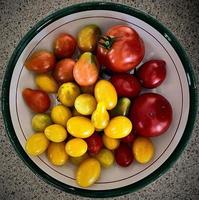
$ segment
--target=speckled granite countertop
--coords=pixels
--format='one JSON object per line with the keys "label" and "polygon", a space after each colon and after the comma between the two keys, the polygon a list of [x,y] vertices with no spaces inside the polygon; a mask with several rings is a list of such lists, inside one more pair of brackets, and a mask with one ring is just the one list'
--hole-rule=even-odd
{"label": "speckled granite countertop", "polygon": [[[0,139],[0,199],[4,200],[14,199],[18,200],[35,199],[43,200],[66,199],[81,199],[81,197],[74,196],[61,191],[47,184],[35,175],[22,161],[17,155],[12,146],[6,134],[1,116],[0,128],[1,132]],[[31,27],[40,20],[49,14],[61,8],[71,5],[75,3],[86,2],[82,0],[51,0],[0,0],[0,87],[2,84],[2,80],[9,57],[20,40]],[[116,198],[115,199],[165,199],[179,199],[183,200],[188,199],[199,200],[199,121],[197,121],[191,138],[185,150],[177,161],[170,170],[154,182],[137,192]],[[197,0],[147,0],[116,0],[111,2],[117,2],[132,6],[144,11],[154,16],[170,29],[175,35],[184,47],[191,59],[196,73],[199,74],[199,1]]]}

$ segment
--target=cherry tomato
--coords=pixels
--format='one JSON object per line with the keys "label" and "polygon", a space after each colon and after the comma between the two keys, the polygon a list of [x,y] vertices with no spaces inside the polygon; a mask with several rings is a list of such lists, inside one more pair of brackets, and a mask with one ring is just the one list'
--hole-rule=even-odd
{"label": "cherry tomato", "polygon": [[58,59],[64,58],[68,58],[72,57],[73,53],[74,54],[76,47],[77,44],[75,38],[69,34],[65,33],[60,34],[55,40],[54,47],[54,52],[55,54]]}
{"label": "cherry tomato", "polygon": [[141,86],[139,82],[133,75],[129,74],[116,74],[118,75],[113,75],[110,80],[111,82],[114,86],[116,90],[119,97],[133,97],[137,96],[140,92],[141,90]]}
{"label": "cherry tomato", "polygon": [[138,67],[137,75],[143,87],[148,88],[154,88],[160,85],[164,80],[166,76],[166,62],[162,60],[151,60],[145,63],[139,68]]}
{"label": "cherry tomato", "polygon": [[113,71],[118,72],[126,72],[136,67],[141,61],[143,59],[145,50],[144,49],[144,44],[142,40],[134,29],[128,26],[124,25],[118,25],[110,28],[105,35],[98,43],[97,53],[97,57],[100,63]]}
{"label": "cherry tomato", "polygon": [[135,139],[136,136],[135,133],[131,132],[130,134],[120,140],[123,142],[126,143],[132,143]]}
{"label": "cherry tomato", "polygon": [[55,56],[51,53],[47,51],[37,51],[39,52],[35,52],[25,61],[25,65],[27,69],[32,71],[36,73],[43,73],[51,71],[55,66],[55,62],[56,62]]}
{"label": "cherry tomato", "polygon": [[92,85],[97,81],[99,74],[99,66],[98,62],[96,58],[93,54],[89,52],[86,52],[82,54],[79,59],[76,63],[73,70],[73,75],[76,82],[81,86],[88,86]]}
{"label": "cherry tomato", "polygon": [[102,139],[101,136],[100,136],[96,133],[95,133],[90,136],[91,137],[86,138],[87,146],[88,144],[88,149],[89,153],[93,154],[97,154],[101,149],[103,145]]}
{"label": "cherry tomato", "polygon": [[26,103],[33,112],[41,113],[45,112],[49,109],[50,105],[50,99],[47,93],[43,91],[39,90],[35,90],[28,88],[27,88],[23,90],[22,95]]}
{"label": "cherry tomato", "polygon": [[76,62],[72,59],[70,58],[66,58],[61,60],[56,64],[56,66],[54,70],[53,75],[57,82],[62,83],[70,82],[74,80],[73,75],[73,70],[75,63]]}
{"label": "cherry tomato", "polygon": [[126,167],[130,165],[133,161],[133,154],[131,149],[127,144],[121,143],[120,142],[120,146],[116,149],[114,153],[115,155],[115,159],[118,165],[123,166],[121,167]]}
{"label": "cherry tomato", "polygon": [[145,93],[136,98],[132,106],[130,113],[130,118],[132,122],[137,133],[140,135],[148,137],[157,136],[163,134],[169,127],[171,123],[172,119],[172,108],[168,100],[159,94],[151,93]]}

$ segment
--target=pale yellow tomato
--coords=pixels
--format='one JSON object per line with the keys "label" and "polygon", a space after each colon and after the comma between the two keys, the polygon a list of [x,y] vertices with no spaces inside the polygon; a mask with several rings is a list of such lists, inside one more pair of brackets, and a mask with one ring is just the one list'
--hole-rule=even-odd
{"label": "pale yellow tomato", "polygon": [[107,168],[111,166],[112,164],[113,166],[114,160],[114,156],[112,152],[113,151],[111,151],[107,149],[102,149],[96,156],[96,157],[103,167]]}
{"label": "pale yellow tomato", "polygon": [[47,153],[49,161],[54,165],[60,166],[65,164],[67,162],[68,158],[68,156],[65,150],[65,142],[56,143],[52,142],[51,142],[48,147]]}
{"label": "pale yellow tomato", "polygon": [[49,141],[43,133],[35,133],[31,135],[28,139],[25,146],[25,149],[28,154],[33,156],[37,156],[45,152],[49,144]]}
{"label": "pale yellow tomato", "polygon": [[116,91],[114,87],[109,81],[105,80],[101,80],[96,83],[94,91],[95,97],[98,103],[99,102],[104,102],[107,110],[111,110],[112,109],[116,106],[117,102],[117,95]]}
{"label": "pale yellow tomato", "polygon": [[80,90],[76,83],[71,82],[67,82],[67,83],[62,84],[58,90],[57,99],[64,105],[70,107],[72,107],[74,104],[76,97],[79,96],[80,92]]}
{"label": "pale yellow tomato", "polygon": [[74,105],[76,109],[80,114],[85,115],[91,115],[96,108],[96,107],[97,104],[95,99],[92,95],[88,94],[82,94],[80,95],[76,98],[75,103]]}
{"label": "pale yellow tomato", "polygon": [[76,181],[79,186],[84,187],[88,187],[92,185],[97,181],[100,176],[101,172],[101,168],[100,164],[98,160],[94,158],[89,158],[85,160],[80,164],[80,165],[77,170],[76,175]]}
{"label": "pale yellow tomato", "polygon": [[37,76],[36,74],[35,81],[37,86],[42,90],[48,93],[53,93],[57,92],[58,88],[58,85],[54,78],[49,74],[38,74]]}
{"label": "pale yellow tomato", "polygon": [[104,131],[107,136],[113,138],[118,139],[122,138],[126,136],[131,132],[132,128],[132,124],[131,122],[127,117],[123,116],[117,116],[119,117],[115,117],[111,119],[108,125],[105,129]]}
{"label": "pale yellow tomato", "polygon": [[54,125],[51,125],[47,127],[46,128],[44,131],[45,134],[48,139],[53,142],[60,142],[64,141],[67,137],[67,133],[66,129],[62,126],[57,124],[52,124]]}
{"label": "pale yellow tomato", "polygon": [[88,147],[86,142],[83,139],[79,138],[75,138],[70,140],[66,143],[65,148],[65,150],[68,155],[74,157],[79,157],[86,153]]}
{"label": "pale yellow tomato", "polygon": [[66,122],[67,124],[68,119],[72,117],[72,113],[71,113],[70,109],[62,105],[57,105],[53,107],[51,113],[51,118],[54,123],[57,124],[64,126],[66,126]]}
{"label": "pale yellow tomato", "polygon": [[141,137],[137,137],[134,141],[133,143],[132,150],[136,161],[142,164],[148,163],[153,157],[154,155],[154,146],[150,139],[148,138]]}
{"label": "pale yellow tomato", "polygon": [[94,133],[95,129],[94,126],[88,118],[80,116],[75,116],[77,117],[73,117],[68,120],[67,125],[67,129],[70,134],[75,137],[82,138],[86,138],[90,136]]}
{"label": "pale yellow tomato", "polygon": [[120,142],[120,140],[118,139],[111,138],[107,136],[104,134],[102,137],[103,143],[106,148],[110,150],[114,150],[115,149],[119,146]]}

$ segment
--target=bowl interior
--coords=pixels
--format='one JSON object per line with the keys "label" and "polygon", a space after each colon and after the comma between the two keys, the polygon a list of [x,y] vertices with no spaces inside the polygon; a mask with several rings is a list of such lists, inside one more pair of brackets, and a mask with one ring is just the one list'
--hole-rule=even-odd
{"label": "bowl interior", "polygon": [[[162,59],[166,61],[167,76],[162,85],[155,89],[146,91],[155,92],[161,94],[168,99],[172,106],[173,110],[173,121],[168,131],[159,137],[151,138],[155,146],[155,155],[152,161],[145,165],[141,165],[134,161],[133,164],[126,168],[123,168],[116,165],[108,169],[103,169],[99,181],[88,189],[93,190],[107,190],[117,188],[138,182],[149,175],[161,166],[168,158],[172,153],[178,144],[183,134],[187,121],[189,110],[189,91],[187,78],[182,64],[177,54],[169,41],[169,38],[161,34],[155,29],[144,21],[130,15],[115,11],[99,10],[95,10],[93,11],[85,11],[69,15],[61,18],[55,21],[40,31],[28,44],[24,49],[17,62],[13,73],[10,87],[9,102],[12,122],[18,139],[23,149],[28,136],[32,134],[31,121],[33,114],[27,107],[22,98],[22,90],[27,87],[36,88],[34,81],[34,75],[24,67],[24,63],[28,56],[33,52],[40,49],[46,49],[52,51],[52,45],[55,37],[62,32],[66,32],[74,36],[76,36],[80,28],[88,24],[96,24],[101,28],[103,33],[111,26],[121,24],[125,24],[134,28],[139,34],[144,41],[146,52],[142,63],[151,59]],[[45,155],[30,158],[36,165],[50,176],[63,183],[71,186],[78,187],[75,181],[75,167],[69,163],[62,167],[56,167],[51,165]],[[57,104],[55,96],[51,95],[53,105]]]}

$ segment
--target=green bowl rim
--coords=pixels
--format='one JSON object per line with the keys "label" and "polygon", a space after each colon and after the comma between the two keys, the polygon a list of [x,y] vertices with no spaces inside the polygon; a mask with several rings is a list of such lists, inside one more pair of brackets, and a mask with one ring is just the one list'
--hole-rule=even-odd
{"label": "green bowl rim", "polygon": [[[5,127],[10,140],[15,149],[19,156],[32,171],[46,182],[66,192],[81,196],[98,198],[103,197],[111,197],[123,195],[128,193],[133,192],[145,186],[155,180],[168,170],[177,159],[180,155],[188,142],[192,132],[196,118],[197,113],[198,97],[196,85],[196,79],[194,73],[193,68],[189,59],[185,51],[173,34],[163,25],[153,17],[137,9],[129,7],[125,5],[107,2],[87,2],[73,5],[62,9],[46,17],[35,25],[22,39],[17,46],[14,51],[10,59],[5,72],[2,88],[1,102],[2,106],[2,111]],[[13,125],[11,119],[9,105],[9,96],[10,84],[13,71],[16,63],[19,57],[24,49],[34,36],[51,23],[65,16],[75,13],[89,10],[105,10],[116,11],[131,15],[140,19],[144,21],[153,27],[161,33],[170,43],[175,50],[183,64],[188,79],[190,96],[190,108],[189,112],[188,119],[185,130],[181,139],[177,146],[173,152],[170,156],[159,168],[149,175],[141,180],[135,183],[120,188],[107,190],[95,190],[83,189],[67,185],[53,178],[47,174],[36,165],[29,157],[25,152],[19,142],[14,130]]]}

